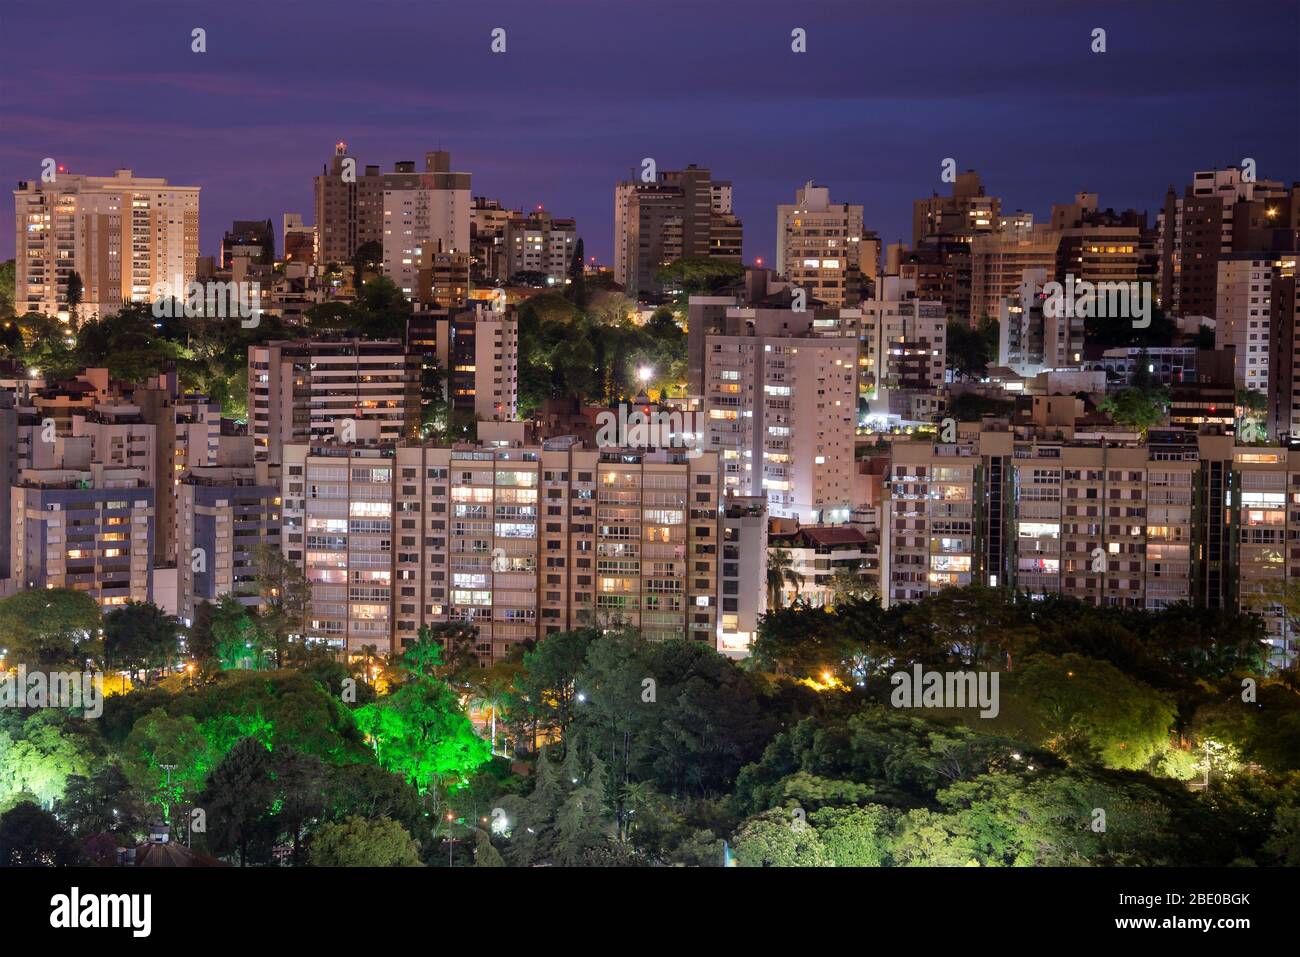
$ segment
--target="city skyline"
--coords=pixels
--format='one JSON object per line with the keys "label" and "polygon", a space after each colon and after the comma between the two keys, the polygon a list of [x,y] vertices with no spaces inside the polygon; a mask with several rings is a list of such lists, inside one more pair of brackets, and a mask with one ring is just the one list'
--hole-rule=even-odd
{"label": "city skyline", "polygon": [[[1081,12],[1016,8],[1010,4],[923,3],[938,25],[921,31],[915,8],[893,16],[842,3],[807,10],[768,2],[748,7],[745,28],[731,26],[725,8],[692,11],[696,31],[682,31],[673,17],[640,17],[588,3],[566,4],[563,18],[516,3],[485,13],[434,12],[380,3],[341,32],[334,16],[307,21],[293,5],[257,11],[263,30],[240,32],[241,8],[151,16],[148,3],[128,3],[110,15],[91,11],[70,21],[61,40],[76,66],[55,68],[35,60],[39,48],[9,51],[25,96],[3,96],[0,171],[10,183],[36,178],[47,155],[77,174],[110,175],[118,166],[203,189],[200,249],[212,256],[230,221],[312,213],[312,181],[342,139],[359,162],[388,170],[431,149],[447,149],[473,178],[473,193],[575,219],[588,256],[612,263],[614,185],[649,155],[662,170],[697,164],[734,185],[735,211],[745,225],[744,260],[771,262],[776,250],[773,209],[811,178],[841,201],[864,205],[864,223],[886,243],[910,240],[910,200],[948,187],[938,178],[942,159],[979,171],[989,193],[1040,218],[1080,190],[1098,193],[1103,207],[1157,211],[1166,186],[1182,184],[1190,172],[1255,160],[1261,177],[1287,178],[1300,164],[1299,117],[1285,55],[1295,31],[1256,28],[1297,18],[1289,4],[1238,4],[1208,32],[1203,26],[1222,3],[1178,4],[1178,20],[1161,17],[1170,5],[1102,4]],[[658,71],[613,69],[592,77],[590,38],[632,29]],[[105,83],[102,73],[133,44],[154,56]],[[442,67],[431,76],[416,62],[426,20]],[[36,24],[33,12],[10,11],[15,37]],[[1089,34],[1097,24],[1107,29],[1107,53],[1091,53]],[[861,94],[844,81],[867,49]],[[190,29],[207,29],[207,53],[190,52]],[[790,52],[790,30],[807,30],[808,53]],[[573,54],[547,58],[545,78],[528,72],[541,52]],[[491,30],[506,29],[506,53],[491,53]],[[998,45],[967,52],[971,37],[998,37]],[[410,30],[391,31],[393,17],[410,17]],[[918,45],[927,50],[924,70],[914,70]],[[15,255],[6,230],[0,259]],[[1098,169],[1098,154],[1124,157]],[[574,15],[590,26],[575,40]],[[988,58],[1005,57],[1005,66],[989,70]],[[350,66],[334,68],[346,45]]]}

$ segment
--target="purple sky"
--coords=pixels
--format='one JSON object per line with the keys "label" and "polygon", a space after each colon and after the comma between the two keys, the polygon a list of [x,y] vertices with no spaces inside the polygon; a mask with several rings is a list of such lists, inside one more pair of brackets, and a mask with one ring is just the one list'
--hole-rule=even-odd
{"label": "purple sky", "polygon": [[[312,180],[341,138],[364,165],[422,159],[425,149],[449,149],[456,169],[473,173],[473,193],[575,217],[588,252],[607,262],[612,248],[612,185],[648,155],[664,170],[695,162],[734,182],[737,213],[744,219],[746,260],[773,255],[775,208],[809,178],[831,187],[833,201],[864,203],[866,220],[885,240],[910,239],[910,201],[938,188],[942,158],[979,171],[1006,209],[1027,208],[1040,216],[1081,189],[1099,192],[1102,206],[1156,209],[1169,183],[1181,190],[1195,170],[1256,158],[1260,177],[1300,180],[1300,2],[1296,0],[1121,0],[1117,2],[934,0],[824,2],[740,0],[344,0],[117,0],[7,4],[0,21],[0,175],[7,187],[36,176],[47,155],[76,172],[106,175],[118,166],[200,187],[202,252],[212,255],[231,219],[273,218],[294,210],[312,219]],[[489,33],[497,26],[507,29],[508,52],[491,54]],[[208,53],[190,53],[190,30],[206,28]],[[1108,53],[1089,52],[1092,28],[1106,28]],[[789,51],[794,26],[808,30],[808,53]],[[14,256],[13,232],[0,229],[0,260]]]}

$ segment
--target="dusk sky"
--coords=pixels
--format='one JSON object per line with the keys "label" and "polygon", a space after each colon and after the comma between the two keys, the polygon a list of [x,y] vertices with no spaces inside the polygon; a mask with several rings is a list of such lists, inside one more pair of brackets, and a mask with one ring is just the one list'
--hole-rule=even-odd
{"label": "dusk sky", "polygon": [[[1193,171],[1255,158],[1261,179],[1300,180],[1300,5],[1293,0],[1125,0],[1121,2],[852,2],[540,0],[460,3],[419,0],[276,0],[266,3],[151,0],[6,5],[0,16],[0,177],[8,189],[37,176],[47,155],[77,173],[108,175],[118,166],[201,188],[201,247],[211,256],[232,219],[272,218],[278,234],[286,210],[312,218],[312,180],[342,138],[361,164],[391,165],[438,147],[452,151],[453,169],[473,173],[473,193],[574,217],[589,254],[610,261],[613,185],[648,155],[664,170],[695,162],[735,185],[736,211],[745,223],[745,261],[773,256],[775,208],[809,178],[830,187],[833,201],[864,204],[866,223],[886,241],[910,240],[910,201],[938,189],[941,159],[978,170],[1005,210],[1028,209],[1040,217],[1078,190],[1098,191],[1102,207],[1157,209],[1169,184],[1182,191]],[[789,50],[794,26],[808,30],[808,53]],[[1108,53],[1090,52],[1092,28],[1106,28]],[[193,27],[207,29],[207,54],[190,52]],[[508,52],[490,52],[490,31],[506,28]],[[0,259],[14,256],[14,232],[0,229]]]}

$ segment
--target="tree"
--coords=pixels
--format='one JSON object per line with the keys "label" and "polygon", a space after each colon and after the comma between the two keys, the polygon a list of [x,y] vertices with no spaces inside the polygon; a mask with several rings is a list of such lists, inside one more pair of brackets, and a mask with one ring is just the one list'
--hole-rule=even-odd
{"label": "tree", "polygon": [[480,671],[470,679],[471,694],[470,701],[471,705],[489,709],[489,741],[493,754],[497,753],[497,726],[498,712],[509,704],[515,680],[522,668],[518,663],[501,662]]}
{"label": "tree", "polygon": [[104,655],[107,667],[111,663],[128,666],[132,672],[144,670],[147,685],[152,669],[164,669],[175,660],[179,650],[179,622],[152,602],[131,601],[110,611],[104,618]]}
{"label": "tree", "polygon": [[318,830],[312,839],[309,851],[310,864],[320,867],[422,867],[418,844],[400,824],[387,817],[381,817],[373,821],[354,816],[339,823],[327,823]]}
{"label": "tree", "polygon": [[66,664],[83,666],[87,658],[95,657],[99,649],[98,632],[101,620],[99,606],[88,593],[64,588],[22,591],[0,601],[0,645],[8,648],[8,659],[42,667]]}
{"label": "tree", "polygon": [[768,549],[766,578],[769,609],[781,609],[784,605],[784,592],[787,585],[793,589],[797,600],[802,582],[799,576],[793,569],[793,560],[789,550],[782,548]]}
{"label": "tree", "polygon": [[276,667],[284,666],[291,635],[302,635],[304,618],[311,593],[310,585],[299,566],[288,560],[277,546],[261,544],[255,548],[258,589],[264,611],[261,621],[266,632],[271,638]]}
{"label": "tree", "polygon": [[1017,682],[1016,692],[1040,719],[1050,748],[1061,753],[1086,757],[1094,755],[1107,767],[1134,770],[1145,769],[1169,747],[1169,737],[1177,713],[1171,697],[1121,672],[1109,663],[1075,654],[1057,656],[1038,654],[1029,658]]}
{"label": "tree", "polygon": [[160,805],[166,819],[170,820],[170,809],[174,804],[191,802],[202,787],[216,761],[213,749],[192,716],[172,717],[159,707],[136,721],[122,747],[122,765],[127,778],[144,794],[149,802]]}
{"label": "tree", "polygon": [[737,831],[734,838],[734,850],[737,863],[742,867],[815,867],[834,866],[816,830],[808,824],[801,814],[782,809],[775,809],[749,819]]}
{"label": "tree", "polygon": [[271,641],[259,622],[254,619],[236,595],[227,592],[221,596],[212,613],[211,630],[213,650],[223,670],[242,669],[261,670],[268,666]]}
{"label": "tree", "polygon": [[662,285],[680,289],[687,294],[702,294],[715,291],[730,285],[743,277],[744,267],[740,264],[705,256],[680,258],[660,268],[656,274],[656,281]]}
{"label": "tree", "polygon": [[24,798],[35,799],[48,809],[65,798],[69,782],[78,777],[93,777],[103,764],[103,741],[95,732],[91,723],[78,716],[57,709],[42,709],[26,717],[10,731],[0,724],[0,808]]}
{"label": "tree", "polygon": [[45,867],[68,866],[77,862],[77,852],[71,837],[55,817],[31,802],[22,802],[0,816],[0,867]]}
{"label": "tree", "polygon": [[568,297],[577,304],[583,304],[586,295],[585,272],[585,249],[583,239],[579,236],[576,241],[568,269]]}
{"label": "tree", "polygon": [[210,847],[221,855],[237,852],[240,866],[248,865],[252,847],[259,863],[269,859],[275,835],[270,825],[276,795],[271,778],[272,768],[271,754],[262,742],[250,737],[240,740],[213,770],[198,801],[207,813],[207,839]]}
{"label": "tree", "polygon": [[433,675],[441,663],[439,646],[434,641],[417,641],[404,657],[401,668],[403,678],[398,690],[354,711],[357,727],[366,735],[381,766],[402,776],[424,794],[431,785],[463,778],[490,758],[490,746],[474,733],[473,727],[461,710],[457,696],[446,683]]}
{"label": "tree", "polygon": [[382,265],[384,255],[382,244],[373,240],[359,245],[352,258],[353,274],[353,287],[359,296],[365,282],[364,277],[366,272],[377,274]]}
{"label": "tree", "polygon": [[973,327],[962,321],[950,319],[947,324],[946,353],[947,364],[960,378],[982,378],[986,373],[988,364],[997,360],[999,344],[999,320],[983,317],[979,325]]}
{"label": "tree", "polygon": [[73,834],[80,838],[104,832],[132,835],[143,832],[149,824],[150,816],[147,806],[141,801],[120,766],[115,763],[109,763],[91,775],[72,775],[68,777],[63,797],[55,802],[55,810],[60,820],[66,823]]}
{"label": "tree", "polygon": [[1149,428],[1162,422],[1165,416],[1165,409],[1169,401],[1169,392],[1164,386],[1154,385],[1147,389],[1129,387],[1103,399],[1099,406],[1100,410],[1111,416],[1116,424],[1133,428],[1144,434]]}
{"label": "tree", "polygon": [[302,753],[287,745],[271,752],[270,768],[273,818],[277,833],[288,836],[293,849],[293,860],[295,864],[301,863],[303,834],[308,825],[324,815],[327,808],[326,785],[328,774],[325,764],[315,755]]}
{"label": "tree", "polygon": [[572,721],[578,693],[575,679],[585,660],[587,648],[601,633],[596,629],[584,628],[551,634],[532,651],[525,653],[523,662],[524,668],[516,678],[515,690],[524,707],[520,709],[532,719],[535,734],[540,729],[556,732],[563,737]]}
{"label": "tree", "polygon": [[501,855],[492,844],[489,833],[485,830],[479,828],[475,830],[475,838],[474,855],[475,867],[504,867],[505,863]]}
{"label": "tree", "polygon": [[77,330],[78,322],[78,311],[82,300],[84,289],[84,283],[78,271],[74,270],[68,274],[66,296],[70,324],[73,330]]}

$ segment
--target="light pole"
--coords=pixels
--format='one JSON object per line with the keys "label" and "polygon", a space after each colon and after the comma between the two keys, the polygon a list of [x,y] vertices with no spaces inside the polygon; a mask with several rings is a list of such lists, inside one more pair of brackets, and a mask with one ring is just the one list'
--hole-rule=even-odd
{"label": "light pole", "polygon": [[161,764],[158,766],[165,770],[167,775],[166,788],[167,799],[164,803],[164,810],[167,823],[170,823],[170,778],[172,770],[176,768],[177,764]]}

